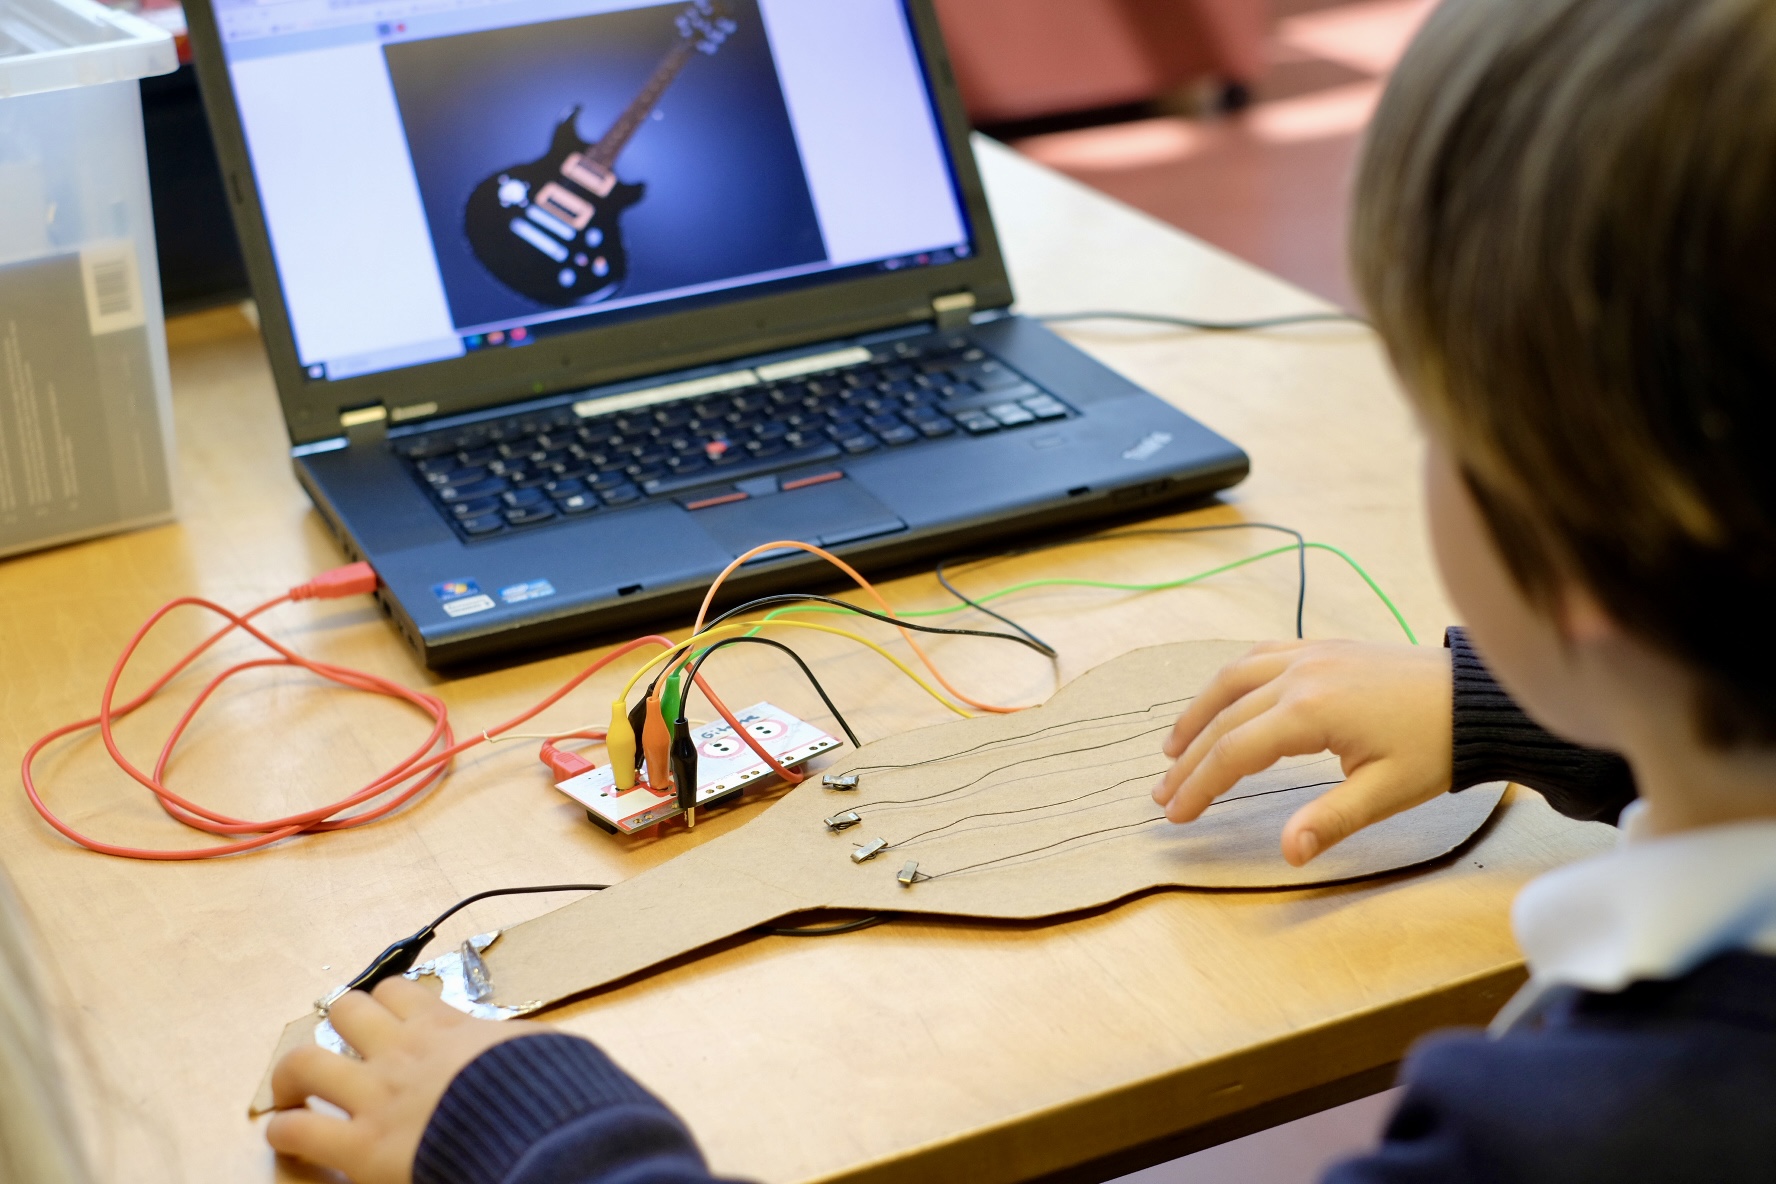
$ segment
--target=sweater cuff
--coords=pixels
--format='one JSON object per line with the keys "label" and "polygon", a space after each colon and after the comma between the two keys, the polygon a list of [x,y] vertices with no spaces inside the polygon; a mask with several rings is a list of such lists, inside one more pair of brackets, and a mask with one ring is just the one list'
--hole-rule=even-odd
{"label": "sweater cuff", "polygon": [[413,1184],[488,1184],[505,1179],[521,1158],[549,1133],[597,1111],[640,1105],[670,1117],[670,1111],[589,1041],[559,1033],[544,1032],[502,1042],[482,1053],[454,1077],[423,1133],[413,1167]]}
{"label": "sweater cuff", "polygon": [[1486,782],[1513,781],[1539,791],[1558,812],[1577,820],[1615,822],[1622,809],[1637,796],[1629,766],[1616,754],[1577,747],[1551,734],[1528,717],[1495,680],[1461,628],[1449,628],[1444,637],[1452,655],[1453,677],[1452,790],[1459,790]]}

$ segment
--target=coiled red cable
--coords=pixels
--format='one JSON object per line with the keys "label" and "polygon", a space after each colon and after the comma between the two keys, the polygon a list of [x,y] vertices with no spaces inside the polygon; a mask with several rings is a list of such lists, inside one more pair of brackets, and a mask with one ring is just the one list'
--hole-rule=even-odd
{"label": "coiled red cable", "polygon": [[[373,592],[377,580],[367,564],[355,564],[335,570],[240,614],[197,596],[177,598],[154,612],[129,641],[107,678],[97,715],[52,730],[32,744],[23,756],[21,776],[29,801],[49,825],[70,840],[93,851],[126,858],[175,861],[213,858],[262,848],[299,834],[351,829],[384,818],[442,779],[456,755],[531,720],[617,659],[643,646],[673,647],[671,639],[655,634],[634,639],[596,660],[542,700],[507,721],[458,742],[449,723],[448,708],[440,698],[369,673],[305,657],[267,635],[251,622],[271,609],[294,600],[337,597]],[[346,798],[284,817],[257,821],[237,818],[209,809],[180,795],[165,784],[166,769],[180,739],[205,703],[231,678],[251,670],[280,666],[299,668],[338,685],[407,702],[429,716],[433,724],[425,740],[401,761]],[[85,835],[61,819],[43,800],[32,773],[35,760],[47,746],[66,735],[96,726],[115,765],[150,792],[168,815],[191,828],[234,841],[199,848],[149,849],[110,843]],[[209,649],[235,630],[245,632],[276,655],[235,663],[214,676],[194,697],[167,736],[151,772],[144,772],[122,752],[112,731],[115,723],[142,707]],[[131,700],[115,703],[117,685],[142,641],[162,619],[184,607],[200,608],[227,621]],[[700,677],[696,683],[726,719],[733,717]],[[736,726],[736,732],[769,762],[771,758],[748,732]]]}

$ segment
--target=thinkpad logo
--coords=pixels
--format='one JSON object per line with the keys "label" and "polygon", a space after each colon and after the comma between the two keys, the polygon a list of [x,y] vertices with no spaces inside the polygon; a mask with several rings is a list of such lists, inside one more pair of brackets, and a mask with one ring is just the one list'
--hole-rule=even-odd
{"label": "thinkpad logo", "polygon": [[1163,431],[1155,431],[1146,436],[1122,454],[1123,459],[1131,461],[1141,461],[1149,458],[1173,441],[1173,435]]}

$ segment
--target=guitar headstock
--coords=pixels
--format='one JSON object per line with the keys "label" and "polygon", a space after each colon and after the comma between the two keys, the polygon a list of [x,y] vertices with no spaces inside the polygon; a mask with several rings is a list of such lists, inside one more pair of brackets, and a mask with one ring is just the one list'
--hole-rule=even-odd
{"label": "guitar headstock", "polygon": [[676,19],[676,25],[682,37],[693,42],[694,48],[706,54],[714,54],[724,41],[738,28],[723,0],[693,0]]}

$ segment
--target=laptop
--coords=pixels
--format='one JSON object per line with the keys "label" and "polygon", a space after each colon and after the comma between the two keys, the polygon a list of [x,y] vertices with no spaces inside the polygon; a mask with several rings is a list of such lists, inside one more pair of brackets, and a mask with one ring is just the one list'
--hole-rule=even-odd
{"label": "laptop", "polygon": [[[300,481],[347,554],[376,568],[386,611],[428,666],[485,661],[690,610],[722,567],[774,539],[814,542],[867,571],[908,564],[1024,533],[1208,494],[1244,478],[1243,451],[1018,314],[970,147],[969,128],[928,0],[192,0],[191,39]],[[730,598],[831,582],[831,571],[804,552],[776,552],[747,563],[728,583]]]}

